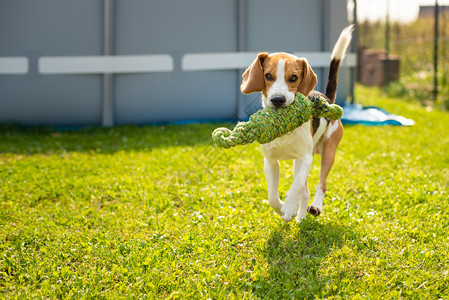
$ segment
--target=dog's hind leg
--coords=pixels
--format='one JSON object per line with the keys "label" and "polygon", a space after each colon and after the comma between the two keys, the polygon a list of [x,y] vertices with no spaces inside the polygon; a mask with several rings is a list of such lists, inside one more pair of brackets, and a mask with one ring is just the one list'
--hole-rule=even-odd
{"label": "dog's hind leg", "polygon": [[323,210],[323,202],[327,188],[326,184],[327,178],[335,160],[335,156],[338,145],[342,137],[343,131],[342,125],[337,120],[337,129],[324,141],[320,150],[321,160],[321,166],[319,183],[318,183],[313,201],[307,210],[309,214],[316,216],[320,215]]}

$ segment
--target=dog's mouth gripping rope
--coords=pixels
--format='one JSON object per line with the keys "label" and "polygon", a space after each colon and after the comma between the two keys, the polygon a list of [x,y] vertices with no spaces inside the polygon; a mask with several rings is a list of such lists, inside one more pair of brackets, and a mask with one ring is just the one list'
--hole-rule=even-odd
{"label": "dog's mouth gripping rope", "polygon": [[271,107],[267,107],[251,115],[248,122],[238,122],[233,131],[223,127],[215,129],[212,134],[213,141],[219,146],[226,148],[247,144],[256,141],[262,144],[268,143],[279,137],[289,133],[309,120],[311,116],[318,118],[322,117],[327,119],[336,120],[341,118],[343,114],[343,109],[339,106],[335,104],[329,104],[324,97],[316,96],[311,99],[298,92],[296,92],[294,101],[291,104],[284,108],[275,109]]}

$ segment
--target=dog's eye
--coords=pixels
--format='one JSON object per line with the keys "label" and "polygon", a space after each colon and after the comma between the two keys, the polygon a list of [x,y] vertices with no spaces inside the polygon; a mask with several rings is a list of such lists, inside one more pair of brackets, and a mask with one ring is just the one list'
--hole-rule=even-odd
{"label": "dog's eye", "polygon": [[265,77],[268,81],[272,81],[273,79],[272,75],[270,73],[266,73],[265,76]]}
{"label": "dog's eye", "polygon": [[296,75],[292,75],[289,80],[291,82],[296,82],[298,78]]}

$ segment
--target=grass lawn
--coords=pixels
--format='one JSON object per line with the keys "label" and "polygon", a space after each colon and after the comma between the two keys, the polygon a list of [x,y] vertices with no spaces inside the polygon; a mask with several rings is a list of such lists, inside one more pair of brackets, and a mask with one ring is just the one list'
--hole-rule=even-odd
{"label": "grass lawn", "polygon": [[[0,126],[0,298],[142,298],[291,298],[344,298],[353,297],[384,298],[449,299],[449,114],[437,110],[429,111],[406,100],[386,98],[376,89],[357,87],[357,99],[363,105],[378,105],[387,110],[415,120],[417,125],[410,127],[379,127],[347,126],[329,179],[323,214],[316,218],[309,216],[305,221],[285,224],[263,200],[268,198],[263,169],[263,156],[257,143],[226,150],[210,146],[210,133],[218,124],[102,128],[61,131],[44,128],[22,128],[15,126]],[[282,162],[281,167],[281,196],[285,195],[292,180],[291,162]],[[319,157],[315,156],[309,184],[312,194],[318,181]]]}

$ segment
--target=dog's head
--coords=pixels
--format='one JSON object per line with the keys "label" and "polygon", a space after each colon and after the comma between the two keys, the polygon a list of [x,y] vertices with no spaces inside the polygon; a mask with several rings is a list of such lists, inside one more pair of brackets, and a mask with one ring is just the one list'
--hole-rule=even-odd
{"label": "dog's head", "polygon": [[287,106],[293,102],[295,95],[298,91],[306,96],[313,90],[317,82],[317,77],[305,58],[299,58],[293,55],[285,53],[275,53],[271,54],[265,53],[259,53],[257,57],[242,75],[243,79],[241,86],[241,91],[246,94],[257,92],[262,92],[263,106],[270,106],[274,108],[279,108]]}

